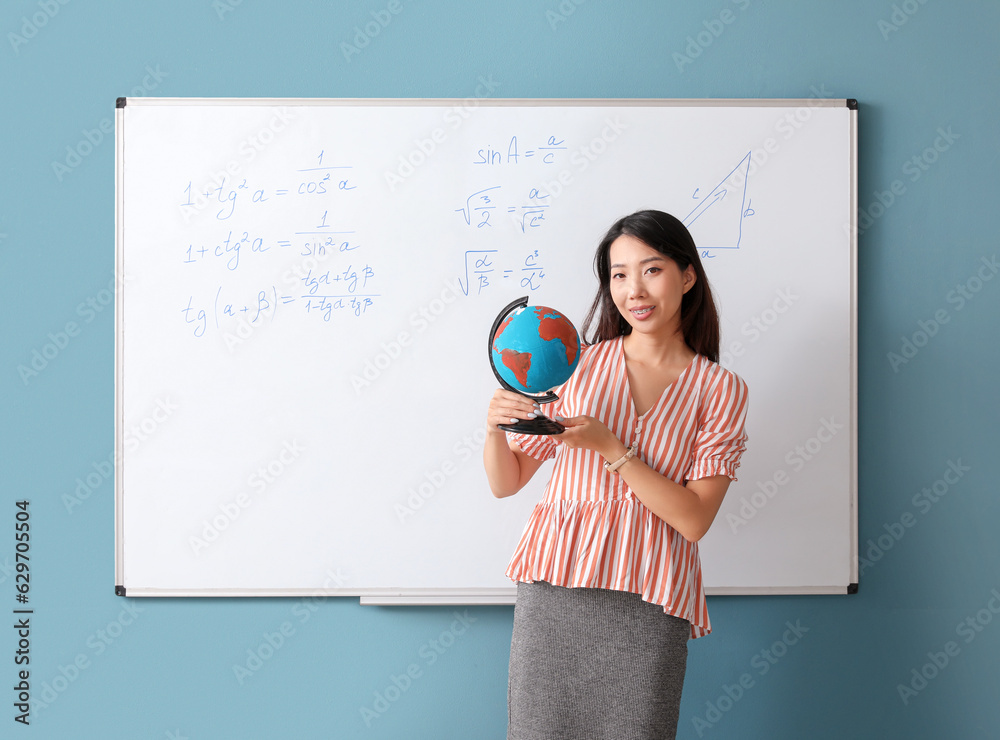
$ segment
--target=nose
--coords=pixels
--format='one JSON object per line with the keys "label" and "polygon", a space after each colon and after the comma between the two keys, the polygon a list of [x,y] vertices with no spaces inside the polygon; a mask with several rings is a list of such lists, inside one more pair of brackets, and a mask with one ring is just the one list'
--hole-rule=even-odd
{"label": "nose", "polygon": [[641,276],[635,276],[628,278],[628,294],[630,298],[635,298],[644,295],[644,285]]}

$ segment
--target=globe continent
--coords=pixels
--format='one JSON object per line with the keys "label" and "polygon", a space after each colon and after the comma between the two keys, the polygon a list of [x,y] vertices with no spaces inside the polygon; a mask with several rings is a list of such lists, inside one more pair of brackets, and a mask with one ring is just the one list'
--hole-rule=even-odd
{"label": "globe continent", "polygon": [[542,393],[567,382],[579,362],[580,342],[576,329],[566,316],[552,308],[540,306],[517,309],[505,318],[498,328],[493,340],[492,357],[494,365],[501,377],[513,387],[525,393]]}

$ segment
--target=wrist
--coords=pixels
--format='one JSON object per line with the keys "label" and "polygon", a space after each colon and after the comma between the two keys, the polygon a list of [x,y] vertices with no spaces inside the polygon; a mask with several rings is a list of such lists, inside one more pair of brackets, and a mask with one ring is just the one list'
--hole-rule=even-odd
{"label": "wrist", "polygon": [[613,462],[619,459],[627,452],[629,448],[621,442],[616,440],[615,444],[607,448],[601,452],[602,457],[608,462]]}
{"label": "wrist", "polygon": [[608,462],[614,462],[624,455],[629,448],[616,437],[611,433],[608,442],[599,452]]}
{"label": "wrist", "polygon": [[637,443],[633,443],[633,445],[624,449],[623,453],[617,457],[608,460],[604,465],[605,470],[610,473],[614,473],[631,460],[637,455]]}

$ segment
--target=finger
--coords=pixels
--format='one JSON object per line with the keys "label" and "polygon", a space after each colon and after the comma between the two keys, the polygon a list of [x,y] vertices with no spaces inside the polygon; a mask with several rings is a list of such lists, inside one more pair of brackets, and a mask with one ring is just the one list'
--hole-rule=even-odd
{"label": "finger", "polygon": [[527,408],[539,408],[539,404],[534,399],[509,391],[501,389],[497,389],[494,393],[493,399],[515,406]]}
{"label": "finger", "polygon": [[487,421],[488,428],[497,429],[502,426],[516,424],[523,420],[507,414],[501,414],[497,415],[490,415]]}
{"label": "finger", "polygon": [[529,403],[526,403],[501,399],[491,404],[491,408],[501,413],[512,413],[523,416],[532,415],[537,415],[541,413],[539,408]]}
{"label": "finger", "polygon": [[541,413],[541,409],[539,405],[531,400],[514,394],[500,396],[496,396],[490,406],[501,413],[508,414],[522,418],[534,418]]}
{"label": "finger", "polygon": [[537,418],[538,414],[533,411],[527,410],[520,408],[501,407],[491,410],[488,416],[489,423],[496,425],[503,424],[514,424],[520,421]]}

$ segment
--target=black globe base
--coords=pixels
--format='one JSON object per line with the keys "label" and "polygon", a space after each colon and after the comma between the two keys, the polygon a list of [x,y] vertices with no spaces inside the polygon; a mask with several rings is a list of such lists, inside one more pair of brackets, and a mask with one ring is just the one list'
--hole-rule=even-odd
{"label": "black globe base", "polygon": [[565,426],[541,414],[534,419],[520,420],[515,423],[498,425],[501,430],[532,435],[555,435],[560,434],[565,431]]}

